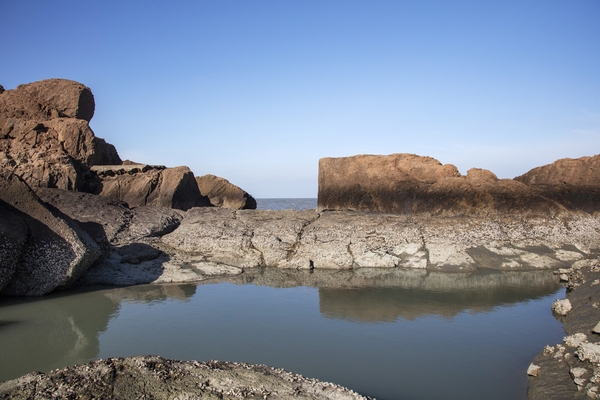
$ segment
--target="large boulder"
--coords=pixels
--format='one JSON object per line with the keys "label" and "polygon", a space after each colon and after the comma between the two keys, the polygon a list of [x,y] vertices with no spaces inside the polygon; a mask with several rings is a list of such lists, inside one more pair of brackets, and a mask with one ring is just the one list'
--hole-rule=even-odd
{"label": "large boulder", "polygon": [[81,119],[89,122],[94,115],[95,103],[93,95],[90,89],[84,85],[74,81],[65,79],[48,79],[41,81],[20,85],[14,90],[0,91],[0,118],[11,118],[29,120],[47,120],[57,118],[72,118]]}
{"label": "large boulder", "polygon": [[[36,296],[45,294],[56,289],[69,286],[91,265],[99,258],[101,253],[99,247],[75,222],[55,208],[46,206],[32,190],[17,175],[1,171],[0,176],[0,204],[3,217],[0,220],[3,225],[0,231],[14,230],[11,236],[3,237],[2,242],[9,256],[2,267],[3,294]],[[27,234],[23,245],[23,232],[26,228]]]}
{"label": "large boulder", "polygon": [[472,169],[463,177],[454,165],[441,163],[433,158],[407,154],[393,154],[387,156],[367,155],[339,158],[322,158],[319,163],[318,211],[338,210],[374,211],[401,214],[424,214],[454,216],[459,215],[485,215],[502,213],[555,214],[563,211],[564,207],[556,202],[542,196],[523,183],[508,179],[499,179],[490,171],[479,169]]}
{"label": "large boulder", "polygon": [[201,194],[208,197],[213,206],[237,210],[244,209],[256,209],[257,205],[256,200],[249,194],[239,187],[231,183],[225,179],[211,174],[195,177]]}
{"label": "large boulder", "polygon": [[0,167],[13,172],[21,177],[32,187],[53,187],[68,190],[87,190],[90,165],[120,164],[121,161],[114,146],[95,136],[88,123],[94,113],[94,101],[90,89],[76,82],[65,80],[51,79],[26,85],[0,93]]}
{"label": "large boulder", "polygon": [[160,166],[151,166],[140,164],[130,164],[128,165],[104,166],[93,167],[92,170],[100,180],[94,192],[95,193],[109,198],[126,202],[131,207],[146,205],[179,209],[184,211],[194,207],[211,206],[207,197],[201,195],[192,171],[187,167],[183,166],[172,168],[167,168]]}

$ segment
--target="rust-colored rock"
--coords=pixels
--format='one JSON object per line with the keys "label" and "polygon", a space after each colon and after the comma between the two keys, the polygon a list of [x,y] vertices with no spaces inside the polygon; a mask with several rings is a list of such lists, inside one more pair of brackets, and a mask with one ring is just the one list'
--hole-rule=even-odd
{"label": "rust-colored rock", "polygon": [[230,183],[228,180],[211,174],[195,177],[201,194],[208,197],[213,206],[237,210],[242,209],[256,209],[257,204],[255,199],[249,194],[239,187]]}
{"label": "rust-colored rock", "polygon": [[90,89],[84,85],[71,80],[61,79],[49,79],[41,81],[20,85],[16,89],[0,92],[0,118],[11,118],[29,120],[46,120],[58,118],[72,118],[81,119],[89,122],[93,116],[95,108],[95,103],[93,95]]}
{"label": "rust-colored rock", "polygon": [[211,206],[207,197],[201,195],[193,173],[185,166],[170,168],[159,166],[150,166],[143,164],[130,164],[128,165],[104,166],[93,167],[92,171],[97,174],[100,181],[95,190],[96,194],[125,202],[131,207],[136,207],[144,205],[156,206],[186,210],[193,207]]}
{"label": "rust-colored rock", "polygon": [[30,187],[48,187],[69,190],[86,190],[86,179],[89,175],[89,166],[105,164],[119,164],[121,161],[114,146],[95,136],[88,123],[94,113],[94,100],[90,90],[83,85],[73,81],[58,79],[51,79],[20,86],[16,89],[0,92],[0,168],[8,170],[23,178]]}
{"label": "rust-colored rock", "polygon": [[393,154],[388,156],[362,155],[351,157],[321,159],[319,163],[319,178],[318,211],[329,210],[343,210],[374,211],[401,214],[462,215],[485,215],[501,213],[546,214],[553,215],[564,211],[565,207],[558,201],[549,198],[518,181],[507,179],[499,179],[490,171],[479,169],[470,169],[466,176],[462,176],[454,165],[449,164],[443,165],[435,159],[411,154]]}

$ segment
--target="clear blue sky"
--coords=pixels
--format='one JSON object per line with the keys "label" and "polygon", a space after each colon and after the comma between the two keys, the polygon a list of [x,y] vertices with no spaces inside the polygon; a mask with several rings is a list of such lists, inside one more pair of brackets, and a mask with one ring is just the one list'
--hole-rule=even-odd
{"label": "clear blue sky", "polygon": [[463,174],[471,167],[488,168],[501,177],[513,177],[561,158],[600,154],[600,0],[402,1],[297,1],[283,0],[261,1],[95,1],[1,0],[0,5],[0,82],[7,90],[24,83],[55,77],[77,80],[93,89],[97,109],[91,125],[96,135],[115,145],[123,159],[170,166],[187,165],[198,175],[209,173],[225,177],[257,197],[316,197],[318,158],[365,154],[416,153],[456,165]]}

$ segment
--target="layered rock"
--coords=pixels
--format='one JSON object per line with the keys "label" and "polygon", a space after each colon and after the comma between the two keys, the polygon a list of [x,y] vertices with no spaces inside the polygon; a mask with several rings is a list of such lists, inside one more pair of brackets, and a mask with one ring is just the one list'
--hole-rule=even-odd
{"label": "layered rock", "polygon": [[[468,215],[492,216],[506,214],[535,215],[555,215],[571,210],[594,211],[600,207],[600,190],[592,186],[589,169],[584,173],[585,166],[573,168],[561,175],[556,170],[565,170],[560,166],[544,172],[546,187],[542,188],[531,186],[532,181],[542,181],[541,172],[536,174],[537,178],[498,179],[492,172],[480,169],[470,169],[465,177],[451,164],[443,165],[435,159],[408,154],[394,154],[387,156],[363,155],[351,157],[321,159],[319,163],[319,179],[318,210],[345,210],[374,211],[401,214],[423,214],[447,216]],[[583,175],[582,182],[591,183],[585,187],[581,185],[575,195],[569,192],[569,188],[557,188],[549,177],[555,175],[564,177],[559,179],[574,179],[580,171]],[[595,158],[586,164],[595,165]]]}
{"label": "layered rock", "polygon": [[51,398],[70,398],[74,399],[93,398],[129,399],[140,398],[165,399],[182,398],[240,399],[257,398],[332,399],[341,400],[348,399],[368,399],[350,390],[335,384],[322,382],[282,370],[262,365],[213,361],[206,362],[169,360],[154,356],[140,356],[127,358],[112,358],[94,361],[86,364],[53,371],[46,374],[32,373],[11,381],[0,383],[0,395],[4,398],[31,398],[36,397]]}
{"label": "layered rock", "polygon": [[196,179],[200,193],[208,198],[213,206],[237,210],[246,209],[256,209],[257,205],[256,200],[249,194],[237,186],[232,184],[226,179],[209,174],[195,178]]}
{"label": "layered rock", "polygon": [[208,199],[201,194],[193,174],[188,167],[183,166],[172,168],[166,168],[162,166],[151,166],[143,164],[129,164],[127,165],[117,165],[92,167],[92,170],[100,180],[93,191],[96,194],[113,199],[126,202],[130,207],[136,207],[144,205],[173,208],[185,211],[193,207],[202,207],[211,205]]}
{"label": "layered rock", "polygon": [[86,180],[90,166],[102,164],[119,164],[121,161],[114,146],[95,136],[88,124],[94,113],[94,100],[91,91],[85,86],[73,81],[58,79],[52,79],[24,85],[0,93],[0,167],[21,176],[31,187],[53,187],[69,190],[86,190]]}
{"label": "layered rock", "polygon": [[0,250],[3,256],[0,262],[0,289],[3,294],[16,295],[43,295],[55,289],[69,286],[93,263],[100,257],[100,250],[94,241],[73,221],[67,216],[42,202],[34,192],[16,175],[0,171],[0,229],[3,233],[0,239]]}

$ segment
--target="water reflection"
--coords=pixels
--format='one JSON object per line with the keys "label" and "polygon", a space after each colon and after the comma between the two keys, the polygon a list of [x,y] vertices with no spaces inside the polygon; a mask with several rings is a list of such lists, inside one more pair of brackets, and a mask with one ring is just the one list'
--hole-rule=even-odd
{"label": "water reflection", "polygon": [[[550,271],[518,272],[445,273],[396,269],[363,269],[351,271],[306,271],[267,269],[255,269],[238,276],[201,283],[219,291],[218,283],[249,284],[279,288],[286,288],[302,286],[318,288],[319,312],[311,299],[296,297],[273,307],[290,308],[304,301],[302,307],[311,308],[323,317],[364,323],[389,322],[401,319],[410,320],[429,315],[452,317],[465,310],[475,313],[508,304],[520,303],[555,293],[560,286],[557,277]],[[189,285],[147,285],[131,287],[86,289],[60,293],[36,299],[0,298],[0,380],[12,379],[35,370],[43,371],[83,362],[101,356],[100,335],[110,329],[111,321],[117,321],[126,304],[136,305],[135,312],[147,317],[132,315],[127,318],[159,318],[155,305],[169,305],[167,314],[188,313],[193,317],[182,317],[183,324],[192,327],[192,337],[205,329],[200,318],[193,319],[200,311],[213,307],[215,314],[228,312],[198,294],[202,286]],[[129,338],[142,334],[132,328],[124,334]],[[186,342],[188,338],[169,337],[170,343]],[[171,331],[162,332],[155,324],[156,335],[174,335]],[[244,297],[232,289],[230,284],[227,290],[230,295]],[[236,330],[236,320],[225,322],[231,325],[229,331]],[[254,319],[238,325],[249,326],[258,319]],[[264,309],[263,313],[287,312]],[[214,326],[225,323],[216,317]],[[191,358],[202,356],[186,353]],[[114,340],[122,340],[125,336],[119,336]],[[313,319],[305,324],[315,324]],[[144,352],[153,353],[153,348]],[[147,336],[153,332],[142,332]]]}

